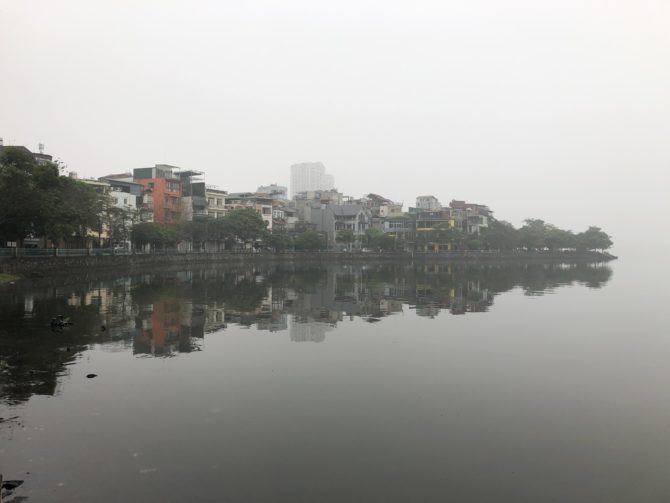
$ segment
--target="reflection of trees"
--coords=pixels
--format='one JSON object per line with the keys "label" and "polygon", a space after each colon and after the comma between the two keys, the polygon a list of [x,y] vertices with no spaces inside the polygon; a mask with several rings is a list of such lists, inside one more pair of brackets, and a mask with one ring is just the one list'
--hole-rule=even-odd
{"label": "reflection of trees", "polygon": [[[565,285],[578,284],[598,289],[608,282],[613,272],[607,265],[579,264],[504,263],[496,264],[405,264],[374,265],[271,266],[234,269],[227,267],[147,274],[106,281],[92,281],[72,286],[42,287],[17,286],[2,292],[0,304],[0,399],[11,402],[25,401],[34,394],[55,394],[59,376],[65,374],[78,353],[97,343],[108,351],[132,349],[134,353],[167,356],[199,350],[206,333],[218,331],[233,323],[273,332],[288,331],[291,340],[320,342],[345,317],[376,321],[410,308],[419,316],[435,317],[445,310],[455,314],[485,312],[492,306],[496,295],[519,287],[527,295],[536,295]],[[72,318],[74,325],[53,333],[49,326],[51,318],[60,314]]]}

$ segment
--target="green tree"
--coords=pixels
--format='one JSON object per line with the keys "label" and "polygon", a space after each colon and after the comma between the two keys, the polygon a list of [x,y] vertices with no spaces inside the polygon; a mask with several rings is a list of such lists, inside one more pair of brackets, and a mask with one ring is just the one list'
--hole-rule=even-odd
{"label": "green tree", "polygon": [[294,245],[293,240],[290,234],[285,231],[279,231],[277,232],[273,232],[268,236],[267,241],[268,245],[272,248],[277,251],[283,251],[292,249]]}
{"label": "green tree", "polygon": [[[87,235],[87,230],[93,228],[97,220],[98,200],[99,196],[92,187],[69,177],[58,176],[57,171],[45,174],[45,182],[52,185],[42,186],[41,191],[44,198],[44,203],[39,213],[38,224],[35,229],[37,233],[46,237],[55,243],[59,243],[74,236],[83,237]],[[49,166],[39,166],[38,171],[45,167],[47,171]]]}
{"label": "green tree", "polygon": [[18,242],[20,247],[23,238],[34,232],[34,228],[40,201],[35,186],[33,174],[36,164],[32,155],[23,149],[5,147],[2,151],[0,162],[0,236],[6,240]]}
{"label": "green tree", "polygon": [[545,244],[548,249],[553,250],[572,248],[576,248],[576,237],[572,232],[561,229],[549,224],[545,228]]}
{"label": "green tree", "polygon": [[375,246],[384,251],[389,251],[395,249],[396,245],[396,239],[394,236],[384,233],[375,240]]}
{"label": "green tree", "polygon": [[321,236],[316,232],[312,230],[308,230],[296,236],[294,242],[296,250],[307,251],[313,251],[321,249],[323,246],[323,242]]}
{"label": "green tree", "polygon": [[175,246],[180,241],[189,237],[184,232],[183,227],[178,224],[164,224],[149,222],[144,222],[133,225],[132,232],[132,238],[137,247],[149,244],[153,247],[160,249],[170,248]]}
{"label": "green tree", "polygon": [[340,243],[345,244],[350,249],[352,244],[356,241],[354,232],[350,229],[344,229],[338,231],[336,237],[336,241]]}
{"label": "green tree", "polygon": [[184,222],[180,224],[180,229],[183,239],[191,241],[194,250],[204,250],[206,242],[215,240],[214,238],[217,234],[216,230],[215,219],[208,216],[195,216],[193,220]]}
{"label": "green tree", "polygon": [[542,249],[546,246],[545,238],[546,234],[546,225],[544,221],[539,219],[526,219],[524,226],[520,228],[518,232],[520,245],[529,250]]}
{"label": "green tree", "polygon": [[609,235],[604,232],[600,227],[592,226],[585,231],[576,235],[577,248],[584,250],[601,250],[603,251],[609,249],[613,244],[613,243]]}
{"label": "green tree", "polygon": [[441,223],[436,226],[430,233],[434,243],[442,245],[450,245],[451,249],[462,249],[466,244],[468,236],[460,230],[447,223]]}
{"label": "green tree", "polygon": [[378,229],[373,228],[367,230],[365,238],[367,246],[375,249],[388,250],[386,251],[393,249],[395,246],[395,239],[393,236],[389,235]]}
{"label": "green tree", "polygon": [[97,195],[93,189],[81,182],[61,175],[59,166],[53,163],[38,164],[26,149],[15,147],[7,147],[2,150],[0,161],[0,238],[21,242],[27,235],[44,236],[56,243],[76,235],[84,236],[88,228],[94,227],[97,213]]}
{"label": "green tree", "polygon": [[518,232],[513,225],[505,221],[492,220],[486,228],[482,229],[482,238],[484,246],[489,249],[496,250],[512,250],[518,248],[519,244],[519,237]]}
{"label": "green tree", "polygon": [[155,245],[159,239],[157,224],[150,222],[141,222],[134,225],[131,232],[132,239],[136,247],[141,247],[145,245]]}
{"label": "green tree", "polygon": [[246,243],[266,238],[268,234],[267,228],[265,223],[261,216],[253,209],[248,208],[236,209],[231,211],[222,219],[223,231],[227,242],[233,245],[237,242]]}

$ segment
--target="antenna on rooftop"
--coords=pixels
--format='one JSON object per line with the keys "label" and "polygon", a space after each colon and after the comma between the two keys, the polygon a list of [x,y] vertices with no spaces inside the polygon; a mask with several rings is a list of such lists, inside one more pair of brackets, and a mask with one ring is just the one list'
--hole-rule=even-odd
{"label": "antenna on rooftop", "polygon": [[38,148],[40,152],[40,154],[44,154],[44,144],[40,142],[38,145]]}

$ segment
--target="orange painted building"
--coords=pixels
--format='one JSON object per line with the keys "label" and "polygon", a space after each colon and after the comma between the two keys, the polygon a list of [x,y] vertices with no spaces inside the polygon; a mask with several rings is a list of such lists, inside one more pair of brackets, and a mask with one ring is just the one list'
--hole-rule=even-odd
{"label": "orange painted building", "polygon": [[151,193],[153,202],[153,221],[157,223],[174,223],[180,221],[182,212],[181,203],[182,192],[180,179],[176,173],[179,168],[168,165],[160,165],[158,164],[151,168],[139,168],[134,170],[133,177],[135,182],[142,185],[145,191]]}

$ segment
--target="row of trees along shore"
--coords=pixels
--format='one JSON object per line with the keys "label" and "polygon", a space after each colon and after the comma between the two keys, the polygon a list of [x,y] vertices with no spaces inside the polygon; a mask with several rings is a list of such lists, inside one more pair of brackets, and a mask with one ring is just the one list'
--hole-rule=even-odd
{"label": "row of trees along shore", "polygon": [[[375,250],[389,251],[404,250],[410,242],[421,248],[429,244],[449,245],[452,250],[498,250],[502,251],[525,250],[569,250],[584,251],[609,249],[613,243],[609,236],[601,229],[593,226],[580,233],[564,230],[538,219],[529,219],[518,229],[506,222],[495,220],[478,235],[467,234],[444,223],[430,230],[418,232],[410,238],[403,239],[374,228],[367,231],[364,236],[357,237],[351,230],[338,231],[336,241],[345,247],[360,246]],[[304,226],[293,231],[268,231],[262,218],[252,209],[237,209],[229,212],[225,217],[218,219],[204,217],[196,218],[192,221],[174,224],[138,223],[132,229],[133,240],[138,247],[149,244],[158,248],[170,248],[183,241],[191,241],[194,249],[206,249],[206,243],[220,245],[226,249],[232,249],[244,243],[260,243],[276,251],[294,250],[318,250],[326,248],[326,241],[323,235]]]}
{"label": "row of trees along shore", "polygon": [[[496,220],[492,220],[488,228],[483,228],[481,234],[467,234],[445,223],[438,225],[432,229],[419,231],[410,240],[420,248],[430,245],[448,245],[451,250],[498,250],[502,251],[525,250],[575,250],[580,251],[599,250],[603,251],[609,249],[613,244],[611,239],[601,228],[593,226],[580,233],[564,230],[538,219],[527,219],[522,227],[518,229],[508,222]],[[402,248],[404,241],[376,229],[370,229],[362,240],[362,244],[371,248],[383,250],[392,250]],[[353,231],[347,230],[338,232],[337,241],[349,246],[357,241]]]}
{"label": "row of trees along shore", "polygon": [[[318,250],[326,247],[325,237],[301,223],[294,231],[268,231],[262,218],[252,209],[234,209],[220,219],[201,217],[191,221],[172,224],[138,223],[137,216],[113,206],[109,198],[99,194],[90,185],[63,175],[62,168],[53,163],[38,164],[30,153],[23,149],[4,147],[0,159],[0,242],[14,241],[20,246],[25,237],[44,237],[56,245],[66,243],[70,246],[83,246],[92,238],[99,237],[106,231],[110,236],[107,245],[112,247],[114,242],[130,239],[138,246],[150,245],[156,248],[171,248],[184,241],[190,241],[194,249],[206,249],[205,243],[215,243],[218,248],[232,249],[246,243],[262,243],[273,250]],[[405,239],[370,228],[362,238],[347,230],[338,232],[336,238],[339,244],[349,247],[357,245],[383,251],[402,250],[411,242],[420,248],[432,244],[448,245],[453,250],[554,250],[571,249],[580,251],[591,250],[605,250],[613,246],[610,237],[598,227],[590,227],[583,232],[574,233],[536,219],[528,219],[519,229],[504,221],[494,220],[478,235],[466,234],[443,223],[430,230],[420,231]]]}

